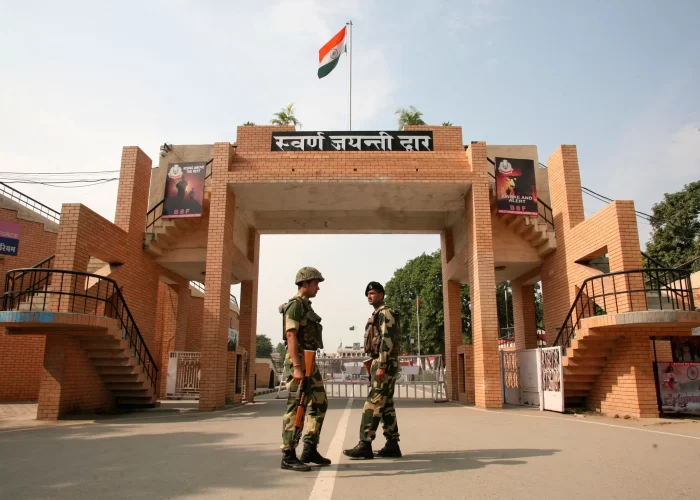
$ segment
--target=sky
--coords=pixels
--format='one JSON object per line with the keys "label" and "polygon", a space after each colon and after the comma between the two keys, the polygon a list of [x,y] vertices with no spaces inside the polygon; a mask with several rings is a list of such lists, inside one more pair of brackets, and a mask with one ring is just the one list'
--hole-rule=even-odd
{"label": "sky", "polygon": [[[649,213],[654,203],[700,177],[700,30],[700,2],[692,0],[658,1],[514,1],[498,0],[444,1],[301,0],[233,1],[48,2],[0,0],[0,172],[61,172],[118,170],[122,146],[139,145],[156,163],[160,144],[205,144],[236,140],[236,127],[247,121],[265,125],[281,107],[293,102],[304,130],[346,130],[348,126],[347,59],[322,81],[316,77],[318,49],[349,21],[353,21],[352,74],[353,130],[397,129],[395,109],[415,105],[430,125],[449,121],[462,127],[464,144],[477,139],[493,144],[536,144],[542,163],[562,144],[577,144],[583,186],[614,199],[634,199],[637,209]],[[363,326],[370,312],[362,293],[368,280],[385,281],[410,258],[440,248],[436,235],[262,236],[257,330],[277,342],[281,335],[277,306],[293,295],[295,270],[306,265],[316,266],[328,277],[313,305],[323,319],[326,349],[360,340]],[[58,210],[63,202],[82,202],[108,219],[114,219],[117,181],[90,188],[72,189],[13,183],[15,188]],[[590,216],[604,205],[585,196],[585,213]],[[642,248],[649,235],[650,225],[639,221]]]}

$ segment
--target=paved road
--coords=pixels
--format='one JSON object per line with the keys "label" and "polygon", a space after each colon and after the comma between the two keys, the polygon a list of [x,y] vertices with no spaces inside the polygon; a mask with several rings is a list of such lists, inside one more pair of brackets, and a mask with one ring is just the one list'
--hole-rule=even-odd
{"label": "paved road", "polygon": [[[522,409],[487,412],[450,403],[396,401],[404,458],[395,460],[349,461],[343,455],[339,465],[303,474],[279,470],[280,419],[284,402],[269,396],[255,404],[212,413],[164,410],[69,425],[0,430],[0,499],[232,499],[236,498],[355,499],[377,496],[382,498],[567,499],[669,499],[698,497],[697,470],[700,460],[700,423],[688,422],[666,424],[568,416]],[[353,446],[357,442],[362,400],[332,399],[324,428],[321,452],[330,452],[336,464],[342,448]],[[384,444],[380,437],[374,448]]]}

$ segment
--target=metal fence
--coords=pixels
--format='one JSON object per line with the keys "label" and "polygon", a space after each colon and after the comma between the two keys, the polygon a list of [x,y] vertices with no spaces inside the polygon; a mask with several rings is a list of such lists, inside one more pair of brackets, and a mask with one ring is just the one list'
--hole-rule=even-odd
{"label": "metal fence", "polygon": [[[427,355],[417,356],[399,356],[399,372],[395,386],[394,399],[423,399],[446,400],[445,369],[441,355]],[[318,358],[316,362],[324,382],[328,398],[366,398],[370,387],[369,377],[362,362],[368,358]],[[278,397],[281,397],[281,392],[284,388],[284,381],[278,389]]]}

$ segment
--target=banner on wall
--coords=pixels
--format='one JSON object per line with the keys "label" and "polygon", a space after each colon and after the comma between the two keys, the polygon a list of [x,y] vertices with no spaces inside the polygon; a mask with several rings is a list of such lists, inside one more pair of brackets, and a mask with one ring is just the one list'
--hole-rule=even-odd
{"label": "banner on wall", "polygon": [[661,412],[666,413],[679,413],[700,414],[700,363],[682,362],[678,363],[668,362],[656,362],[658,381],[657,388],[661,405]]}
{"label": "banner on wall", "polygon": [[19,223],[0,221],[0,254],[5,255],[16,256],[18,252],[18,247],[20,238],[21,226]]}
{"label": "banner on wall", "polygon": [[202,213],[202,206],[206,173],[206,161],[199,162],[185,162],[168,164],[166,175],[166,182],[162,218],[200,217]]}
{"label": "banner on wall", "polygon": [[538,216],[534,160],[527,159],[507,158],[495,157],[495,168],[497,199],[497,213],[516,214],[534,216]]}

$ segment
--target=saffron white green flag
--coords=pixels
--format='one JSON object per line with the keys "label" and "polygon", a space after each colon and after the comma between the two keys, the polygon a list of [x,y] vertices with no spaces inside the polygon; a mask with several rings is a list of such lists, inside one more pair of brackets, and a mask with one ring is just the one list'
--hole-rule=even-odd
{"label": "saffron white green flag", "polygon": [[337,66],[340,55],[346,50],[346,27],[344,27],[319,50],[319,60],[318,79],[322,78],[326,76]]}

